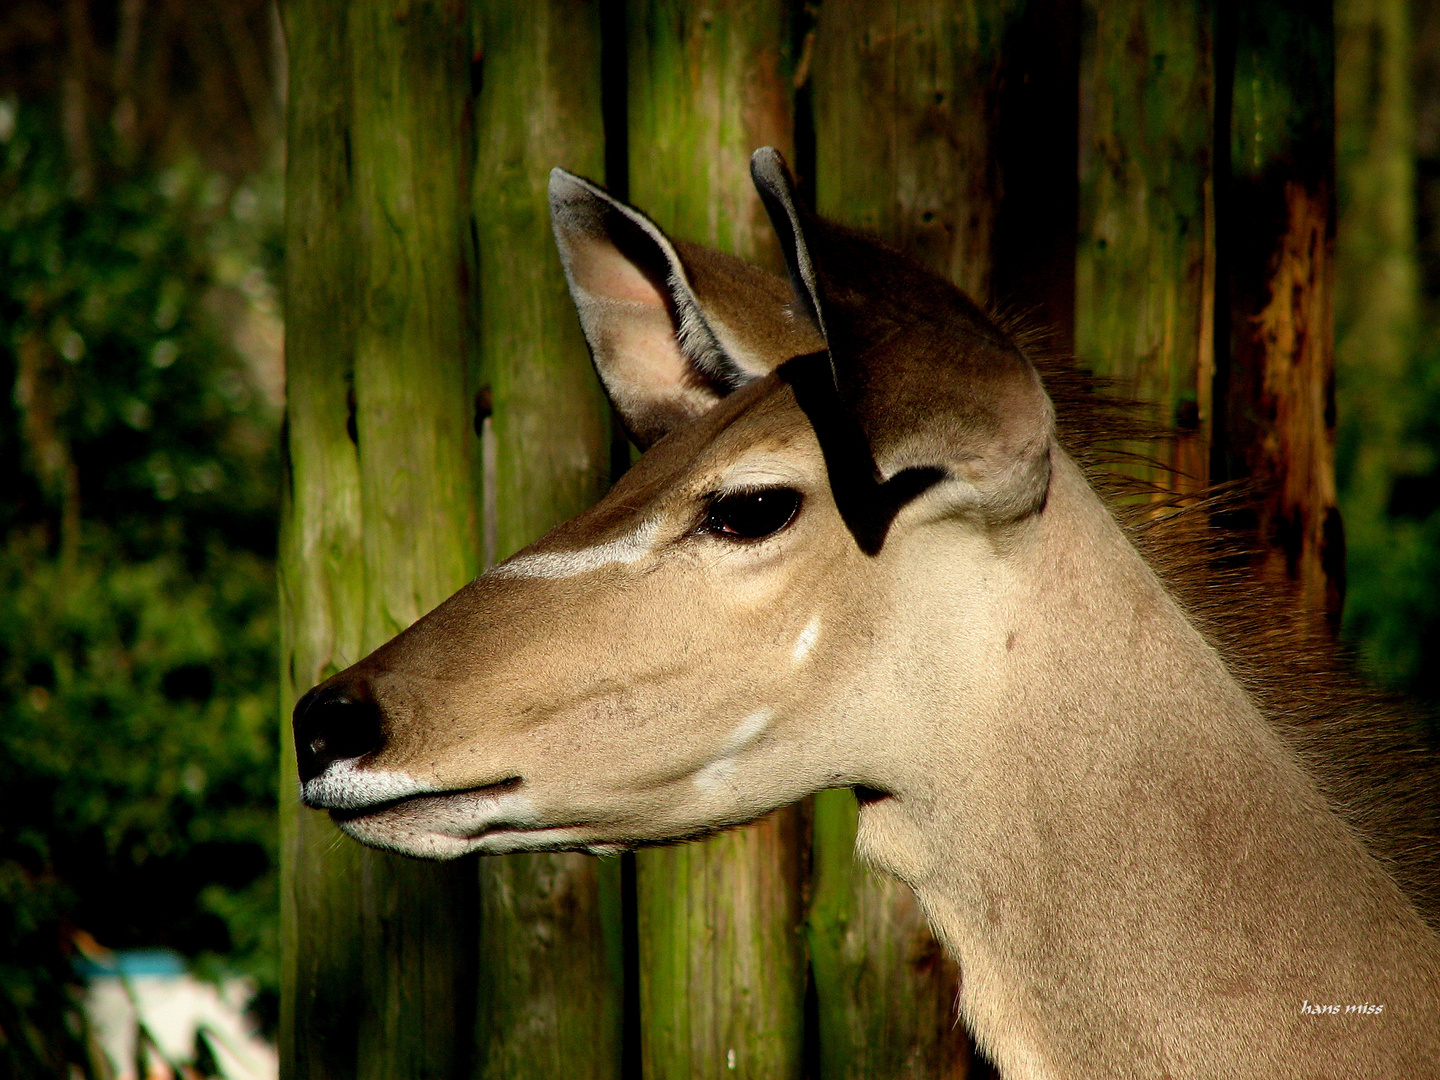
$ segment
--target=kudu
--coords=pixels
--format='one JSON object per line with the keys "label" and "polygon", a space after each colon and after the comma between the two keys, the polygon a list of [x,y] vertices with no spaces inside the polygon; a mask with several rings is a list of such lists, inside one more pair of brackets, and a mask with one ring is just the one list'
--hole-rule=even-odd
{"label": "kudu", "polygon": [[1260,631],[1223,653],[1224,626],[1175,594],[1077,462],[1083,403],[1056,406],[1027,354],[955,288],[878,243],[823,221],[797,204],[783,160],[768,148],[751,165],[790,269],[790,285],[727,256],[667,238],[648,218],[559,169],[549,188],[560,255],[601,380],[643,455],[602,502],[483,575],[365,660],[316,687],[297,704],[294,724],[303,798],[362,842],[421,857],[568,849],[607,853],[736,826],[823,788],[852,787],[860,798],[859,855],[909,884],[964,975],[959,1010],[1005,1078],[1440,1076],[1440,942],[1425,913],[1433,841],[1412,802],[1387,811],[1350,775],[1354,746],[1385,741],[1384,721],[1335,714],[1317,726],[1244,650],[1287,651]]}

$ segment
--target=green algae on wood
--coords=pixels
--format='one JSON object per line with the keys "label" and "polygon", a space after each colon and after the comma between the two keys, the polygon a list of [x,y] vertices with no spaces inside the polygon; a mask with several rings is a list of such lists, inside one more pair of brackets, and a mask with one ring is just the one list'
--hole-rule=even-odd
{"label": "green algae on wood", "polygon": [[[284,7],[291,67],[287,201],[288,478],[281,550],[284,709],[315,682],[359,659],[462,585],[476,568],[477,535],[467,410],[471,323],[468,283],[467,26],[458,8],[430,3],[342,4],[299,0]],[[474,974],[475,888],[473,866],[428,865],[369,850],[340,835],[326,818],[297,807],[287,722],[283,724],[282,1057],[286,1076],[452,1077],[468,1069]]]}
{"label": "green algae on wood", "polygon": [[[600,499],[609,484],[609,408],[596,380],[551,237],[547,191],[548,173],[556,165],[595,178],[603,172],[604,148],[600,108],[600,31],[597,5],[575,0],[547,0],[523,5],[496,1],[475,4],[480,90],[476,111],[477,152],[473,196],[480,298],[480,427],[485,436],[485,546],[487,561],[505,557]],[[477,1076],[499,1080],[619,1077],[621,1066],[622,966],[618,861],[574,853],[534,853],[482,859],[479,868],[482,914],[477,1039]]]}
{"label": "green algae on wood", "polygon": [[1101,375],[1120,378],[1131,395],[1159,406],[1158,421],[1186,433],[1174,442],[1170,463],[1182,476],[1155,476],[1163,482],[1201,487],[1208,478],[1208,448],[1213,420],[1215,276],[1213,8],[1209,0],[1183,0],[1162,7],[1139,0],[1090,0],[1082,5],[1079,244],[1077,249],[1075,350],[1080,361]]}
{"label": "green algae on wood", "polygon": [[[950,279],[982,304],[992,299],[994,276],[993,246],[1001,189],[996,153],[997,96],[1008,37],[1023,12],[1021,2],[963,3],[935,1],[898,5],[867,0],[832,0],[819,7],[810,72],[815,118],[815,200],[822,215],[878,234]],[[825,1079],[965,1077],[971,1060],[969,1044],[955,1011],[959,972],[932,935],[909,887],[857,865],[853,856],[858,807],[850,791],[829,791],[815,798],[812,880],[807,929],[816,989],[820,1076]]]}
{"label": "green algae on wood", "polygon": [[[804,819],[800,808],[790,807],[750,826],[699,843],[639,852],[636,857],[642,1060],[644,1075],[655,1080],[732,1077],[756,1080],[799,1080],[803,1066],[803,1008],[806,976],[801,925]],[[789,6],[779,0],[728,0],[718,3],[647,0],[627,5],[629,153],[629,197],[671,234],[718,248],[784,273],[772,231],[749,177],[749,155],[760,145],[774,145],[791,155],[793,136]]]}

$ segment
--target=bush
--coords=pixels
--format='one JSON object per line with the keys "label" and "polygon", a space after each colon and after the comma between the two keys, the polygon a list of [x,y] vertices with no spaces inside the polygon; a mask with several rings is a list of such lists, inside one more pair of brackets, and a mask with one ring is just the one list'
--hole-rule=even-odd
{"label": "bush", "polygon": [[278,495],[278,406],[266,396],[265,375],[233,347],[234,330],[270,301],[279,219],[278,181],[238,187],[191,164],[166,171],[112,170],[86,199],[72,193],[57,116],[0,100],[0,377],[15,389],[0,402],[0,448],[10,465],[0,476],[0,1008],[0,1071],[19,1076],[66,1075],[66,1061],[84,1065],[83,1031],[74,1024],[67,950],[80,930],[112,948],[170,945],[209,968],[247,971],[273,994],[276,981],[276,625],[273,565]]}

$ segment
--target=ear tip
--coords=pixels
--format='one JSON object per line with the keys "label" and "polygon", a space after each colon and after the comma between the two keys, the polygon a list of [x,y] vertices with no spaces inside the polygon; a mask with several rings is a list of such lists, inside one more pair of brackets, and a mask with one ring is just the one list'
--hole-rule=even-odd
{"label": "ear tip", "polygon": [[751,169],[752,179],[757,187],[776,193],[793,191],[793,181],[783,155],[773,146],[762,146],[753,152],[751,160]]}
{"label": "ear tip", "polygon": [[558,197],[572,196],[578,190],[583,190],[587,185],[580,177],[562,168],[554,167],[549,174],[548,191],[553,203]]}
{"label": "ear tip", "polygon": [[569,228],[582,230],[590,227],[586,223],[605,212],[605,207],[615,205],[615,200],[596,184],[561,167],[551,169],[548,186],[548,198],[553,222],[558,230],[563,222]]}

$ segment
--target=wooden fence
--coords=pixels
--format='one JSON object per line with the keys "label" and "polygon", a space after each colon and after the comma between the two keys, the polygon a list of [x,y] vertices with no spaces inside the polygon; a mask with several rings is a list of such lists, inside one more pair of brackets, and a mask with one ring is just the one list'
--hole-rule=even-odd
{"label": "wooden fence", "polygon": [[555,164],[603,181],[670,231],[780,270],[777,250],[748,178],[748,153],[762,143],[782,148],[822,213],[888,237],[986,302],[1025,312],[1098,372],[1129,378],[1182,431],[1174,462],[1196,482],[1257,474],[1276,492],[1259,511],[1275,574],[1292,578],[1310,600],[1336,607],[1330,308],[1333,235],[1333,35],[1327,7],[1289,0],[1230,5],[1204,0],[634,0],[285,0],[290,79],[286,301],[289,408],[282,558],[283,687],[282,1058],[287,1078],[865,1078],[869,1080],[980,1075],[953,1013],[958,974],[931,937],[908,889],[854,866],[855,799],[839,790],[707,842],[610,859],[539,853],[431,866],[363,849],[297,803],[287,715],[298,693],[378,646],[480,570],[596,500],[630,458],[595,381],[551,241],[545,182]]}

